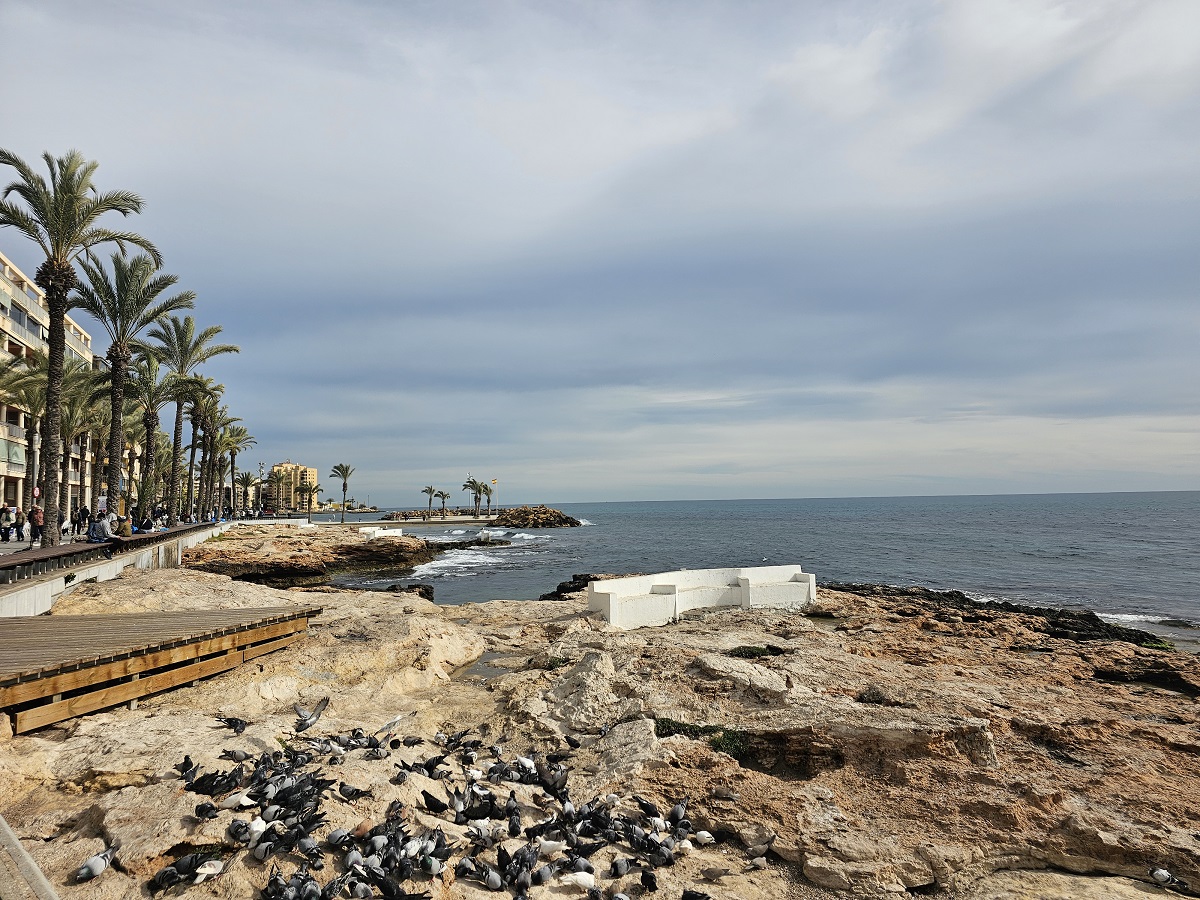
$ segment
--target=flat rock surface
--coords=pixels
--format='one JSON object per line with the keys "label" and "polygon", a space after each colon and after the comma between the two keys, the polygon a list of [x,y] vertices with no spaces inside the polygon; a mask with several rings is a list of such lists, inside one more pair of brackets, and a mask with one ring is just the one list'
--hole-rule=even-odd
{"label": "flat rock surface", "polygon": [[[136,573],[99,585],[83,585],[56,605],[54,614],[313,603],[326,607],[308,639],[200,684],[0,743],[0,810],[64,897],[149,897],[145,882],[162,864],[192,848],[223,843],[232,811],[201,824],[191,814],[202,797],[184,790],[172,767],[187,753],[207,771],[233,765],[216,758],[224,747],[259,752],[297,741],[292,706],[330,697],[329,708],[309,733],[318,737],[393,724],[396,734],[424,737],[467,727],[506,753],[562,752],[576,804],[611,791],[620,795],[618,810],[634,814],[633,791],[666,808],[688,796],[687,818],[719,839],[658,872],[661,897],[678,898],[684,887],[735,898],[931,895],[977,900],[1163,895],[1147,872],[1161,865],[1189,884],[1200,885],[1200,669],[1196,657],[1119,642],[1084,642],[1052,637],[1022,614],[1003,610],[952,610],[918,599],[822,592],[817,616],[726,609],[656,628],[617,632],[587,613],[581,593],[557,602],[504,602],[441,608],[410,594],[272,589],[198,571]],[[329,827],[352,827],[398,798],[410,804],[413,820],[460,838],[464,829],[422,810],[418,791],[443,787],[419,775],[391,784],[394,758],[410,761],[434,752],[427,744],[378,761],[353,751],[327,773],[375,794],[352,803],[328,799]],[[193,896],[254,897],[270,869],[230,846],[228,872],[187,892]],[[115,839],[123,867],[79,887],[68,882],[76,865]],[[447,873],[417,882],[435,898],[499,896]],[[612,851],[595,855],[598,886],[642,895],[636,877],[605,878]],[[528,823],[542,817],[537,787],[516,787]],[[217,726],[217,714],[249,721],[242,736]],[[564,887],[534,887],[529,897],[569,896]],[[304,860],[290,854],[273,860],[288,874]],[[712,868],[732,870],[714,885],[701,873]],[[329,852],[322,882],[341,870]],[[746,871],[759,855],[768,868]],[[459,781],[464,767],[448,759]]]}

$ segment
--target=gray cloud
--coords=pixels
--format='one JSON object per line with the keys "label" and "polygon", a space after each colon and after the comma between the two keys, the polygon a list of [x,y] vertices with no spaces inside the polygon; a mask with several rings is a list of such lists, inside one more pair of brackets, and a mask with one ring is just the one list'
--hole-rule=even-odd
{"label": "gray cloud", "polygon": [[[135,187],[150,203],[136,225],[165,249],[169,268],[199,293],[198,318],[221,323],[245,352],[211,370],[260,442],[252,457],[357,465],[356,490],[384,503],[418,502],[418,487],[491,472],[511,500],[1196,488],[1197,279],[1200,13],[1191,2],[1023,3],[690,4],[494,3],[416,6],[361,2],[210,4],[192,8],[148,4],[8,3],[9,70],[38,73],[0,86],[14,132],[5,145],[28,157],[76,146],[101,162],[101,184]],[[40,45],[51,30],[71,50],[47,68]],[[0,233],[3,251],[33,269],[31,249]],[[87,52],[108,42],[131,48],[126,54]]]}

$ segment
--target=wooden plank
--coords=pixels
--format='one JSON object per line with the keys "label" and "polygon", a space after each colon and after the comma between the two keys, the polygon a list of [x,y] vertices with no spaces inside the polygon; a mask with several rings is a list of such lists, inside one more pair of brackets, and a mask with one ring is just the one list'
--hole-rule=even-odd
{"label": "wooden plank", "polygon": [[243,658],[246,661],[292,644],[306,636],[306,631],[299,631],[290,635],[267,643],[245,648],[243,651]]}
{"label": "wooden plank", "polygon": [[22,733],[69,718],[115,705],[235,668],[243,662],[242,651],[234,650],[215,658],[63,700],[17,712],[15,717],[14,732]]}
{"label": "wooden plank", "polygon": [[0,622],[0,685],[56,674],[60,671],[111,660],[124,656],[167,649],[183,643],[234,633],[281,622],[305,622],[308,617],[321,613],[321,608],[270,607],[229,611],[214,611],[210,614],[141,614],[109,616],[35,617]]}
{"label": "wooden plank", "polygon": [[122,677],[144,672],[263,640],[293,634],[297,628],[304,628],[304,620],[292,620],[187,644],[164,650],[93,666],[88,666],[57,674],[0,688],[0,708],[14,705]]}

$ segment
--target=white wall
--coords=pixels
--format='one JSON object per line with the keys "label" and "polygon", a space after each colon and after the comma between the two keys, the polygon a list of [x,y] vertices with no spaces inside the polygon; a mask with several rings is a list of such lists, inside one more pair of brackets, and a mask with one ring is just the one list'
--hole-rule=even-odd
{"label": "white wall", "polygon": [[612,626],[623,629],[668,624],[689,610],[733,606],[744,608],[766,607],[801,610],[816,599],[815,575],[804,573],[799,565],[741,568],[688,570],[591,582],[588,587],[588,610],[600,612]]}

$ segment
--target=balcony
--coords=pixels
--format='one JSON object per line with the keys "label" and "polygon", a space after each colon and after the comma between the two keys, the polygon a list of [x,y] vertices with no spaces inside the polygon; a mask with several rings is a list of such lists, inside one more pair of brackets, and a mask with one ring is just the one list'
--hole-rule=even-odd
{"label": "balcony", "polygon": [[24,429],[17,425],[9,423],[4,423],[4,435],[9,438],[21,441],[25,441],[25,434]]}
{"label": "balcony", "polygon": [[80,477],[81,473],[78,471],[71,471],[68,476],[68,480],[70,484],[80,484]]}

